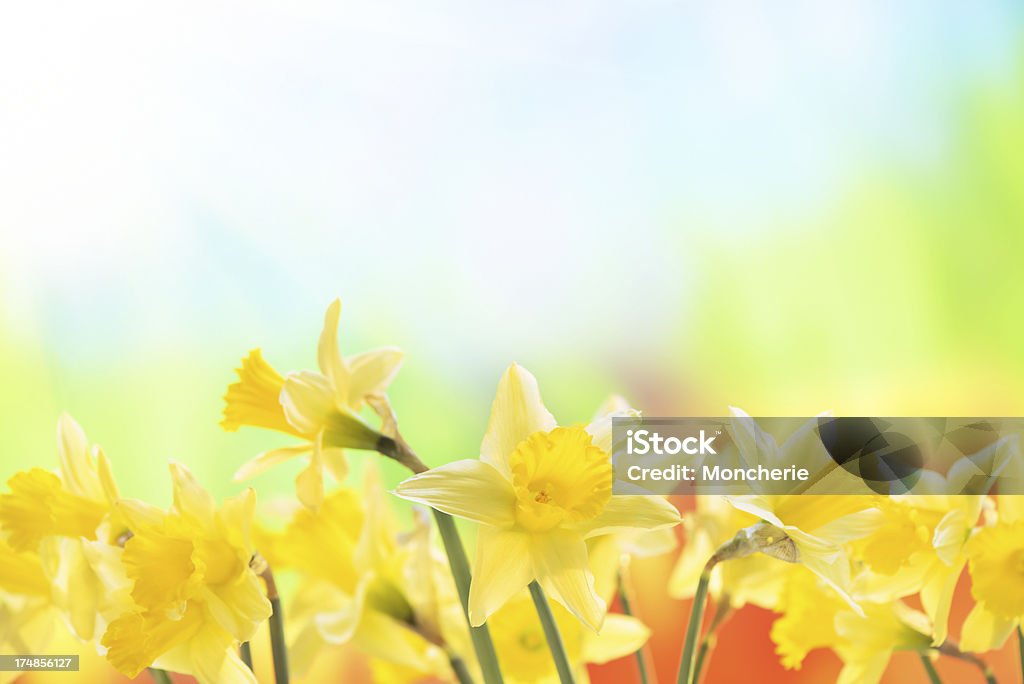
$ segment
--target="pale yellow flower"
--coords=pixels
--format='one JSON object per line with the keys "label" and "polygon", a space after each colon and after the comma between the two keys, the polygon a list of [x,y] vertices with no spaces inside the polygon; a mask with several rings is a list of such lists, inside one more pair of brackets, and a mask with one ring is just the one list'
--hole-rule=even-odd
{"label": "pale yellow flower", "polygon": [[837,681],[841,684],[874,684],[880,681],[894,650],[928,651],[931,643],[931,626],[926,616],[898,601],[882,604],[864,603],[860,613],[855,612],[819,578],[796,565],[788,574],[780,599],[782,615],[772,626],[771,636],[783,666],[789,669],[799,669],[807,653],[818,648],[831,648],[842,659],[844,666]]}
{"label": "pale yellow flower", "polygon": [[110,623],[102,639],[110,664],[131,678],[149,666],[192,675],[201,683],[256,683],[251,671],[239,660],[236,650],[239,642],[248,640],[272,611],[260,580],[249,564],[254,551],[250,531],[256,496],[252,490],[225,502],[220,509],[184,465],[171,465],[175,501],[167,512],[139,501],[123,500],[117,504],[130,525],[132,535],[125,545],[122,560],[131,583],[131,595],[135,606]]}
{"label": "pale yellow flower", "polygon": [[767,541],[768,547],[755,549],[775,558],[804,566],[837,592],[855,612],[861,610],[852,596],[852,565],[847,543],[866,536],[879,526],[881,519],[876,497],[855,495],[794,495],[782,496],[726,496],[726,500],[737,509],[759,518],[761,522],[746,530],[755,531],[759,544]]}
{"label": "pale yellow flower", "polygon": [[280,463],[302,455],[310,455],[310,463],[296,479],[296,495],[305,505],[314,508],[322,502],[324,494],[323,473],[325,469],[339,481],[343,480],[347,469],[342,448],[374,450],[382,436],[364,422],[358,413],[368,401],[384,392],[398,371],[403,357],[397,348],[380,348],[345,358],[340,353],[337,334],[341,307],[340,300],[335,300],[327,309],[318,347],[319,372],[307,371],[290,372],[283,377],[265,361],[259,348],[251,351],[237,371],[239,381],[229,386],[225,399],[224,417],[221,424],[226,430],[233,431],[244,425],[265,428],[289,434],[302,440],[300,445],[271,450],[258,455],[239,469],[235,475],[235,480],[246,480]]}
{"label": "pale yellow flower", "polygon": [[[693,597],[705,566],[717,549],[732,539],[742,530],[760,522],[757,517],[733,507],[722,496],[697,496],[696,510],[686,516],[684,522],[685,542],[668,584],[668,594],[677,599],[688,599]],[[717,604],[726,599],[731,607],[739,608],[749,603],[768,609],[776,609],[782,585],[786,576],[785,568],[774,559],[761,554],[754,554],[714,565],[708,589]]]}
{"label": "pale yellow flower", "polygon": [[[51,590],[40,559],[34,552],[14,550],[0,535],[0,654],[33,654],[44,653],[60,620],[52,601]],[[17,672],[0,672],[0,684],[9,684],[22,674]]]}
{"label": "pale yellow flower", "polygon": [[408,672],[447,680],[452,678],[445,648],[462,653],[471,650],[460,603],[445,562],[431,544],[431,529],[426,520],[418,517],[411,533],[398,534],[375,468],[368,463],[363,491],[343,487],[328,494],[319,510],[298,509],[282,531],[261,533],[260,550],[276,570],[293,570],[301,573],[303,581],[287,613],[294,637],[290,647],[293,671],[301,676],[328,647],[350,643],[366,655],[389,662],[393,667],[384,668],[392,678]]}
{"label": "pale yellow flower", "polygon": [[87,642],[103,631],[108,620],[124,608],[127,601],[127,581],[121,568],[118,541],[125,531],[124,521],[113,507],[119,495],[106,458],[99,446],[91,446],[82,428],[66,413],[58,420],[57,439],[59,466],[56,473],[38,468],[16,474],[8,482],[11,492],[0,496],[0,524],[13,548],[38,554],[43,575],[47,580],[51,600],[76,636]]}
{"label": "pale yellow flower", "polygon": [[501,379],[481,448],[481,460],[462,460],[442,466],[405,480],[396,490],[397,495],[480,524],[469,602],[470,623],[480,625],[532,581],[537,580],[548,594],[589,626],[600,630],[607,606],[595,591],[593,575],[588,568],[587,539],[628,530],[648,530],[674,526],[680,521],[678,512],[661,497],[612,496],[612,476],[609,452],[601,447],[612,420],[600,420],[588,427],[559,427],[543,404],[534,376],[517,365],[511,366]]}
{"label": "pale yellow flower", "polygon": [[963,624],[960,648],[966,651],[983,652],[1001,647],[1014,629],[1024,623],[1024,496],[1016,495],[997,496],[998,516],[995,524],[981,528],[968,542],[966,548],[972,582],[972,593],[977,603]]}
{"label": "pale yellow flower", "polygon": [[[558,676],[540,623],[529,594],[525,592],[511,599],[492,616],[488,623],[502,667],[504,680],[512,684],[541,684],[558,682]],[[582,683],[588,681],[586,664],[603,664],[634,653],[646,643],[650,633],[640,620],[625,615],[607,614],[600,634],[588,629],[558,603],[552,605],[552,611],[566,650],[566,655],[575,672],[575,680]]]}

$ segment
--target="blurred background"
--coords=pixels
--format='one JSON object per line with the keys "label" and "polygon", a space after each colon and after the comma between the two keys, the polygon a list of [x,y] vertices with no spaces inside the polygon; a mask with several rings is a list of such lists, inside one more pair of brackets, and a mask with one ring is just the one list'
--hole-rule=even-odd
{"label": "blurred background", "polygon": [[[394,343],[408,354],[391,394],[407,437],[432,465],[476,454],[500,372],[514,359],[536,373],[548,405],[562,422],[584,422],[609,392],[619,392],[650,415],[718,415],[734,404],[755,415],[809,415],[828,408],[849,415],[1024,415],[1024,8],[1013,2],[644,2],[494,4],[373,2],[157,6],[150,4],[16,5],[0,13],[0,471],[54,464],[56,417],[68,410],[109,454],[123,493],[164,504],[171,500],[165,461],[184,461],[218,497],[241,490],[229,477],[249,456],[289,439],[253,430],[227,435],[218,426],[222,395],[241,356],[257,345],[278,369],[312,368],[324,308],[341,295],[343,352]],[[832,654],[815,653],[797,673],[780,669],[767,634],[772,615],[748,609],[727,624],[708,673],[711,681],[731,681],[756,663],[761,681],[820,682],[833,680],[840,666]],[[641,611],[652,626],[660,676],[672,679],[688,604],[662,598],[668,557],[638,567]],[[297,462],[254,480],[262,501],[291,493]],[[917,659],[896,657],[887,682],[923,680]],[[633,662],[593,669],[596,682],[633,677]],[[954,682],[975,673],[943,659],[939,670]],[[1015,655],[1008,650],[991,658],[1007,679]],[[101,662],[90,662],[91,680],[117,681]]]}

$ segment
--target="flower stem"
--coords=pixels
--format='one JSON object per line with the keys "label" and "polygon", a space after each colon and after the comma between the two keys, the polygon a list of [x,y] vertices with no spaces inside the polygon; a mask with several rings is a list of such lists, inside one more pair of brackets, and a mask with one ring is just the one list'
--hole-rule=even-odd
{"label": "flower stem", "polygon": [[1017,638],[1021,670],[1021,678],[1022,684],[1024,684],[1024,626],[1019,625],[1017,629]]}
{"label": "flower stem", "polygon": [[[471,575],[468,560],[453,519],[450,515],[433,509],[434,517],[443,542],[467,623],[469,623],[468,600],[471,581]],[[503,681],[495,649],[487,625],[476,627],[470,626],[470,634],[479,665],[485,682],[489,684],[502,684]]]}
{"label": "flower stem", "polygon": [[464,660],[453,653],[449,653],[448,656],[450,665],[454,673],[459,684],[474,684],[474,681]]}
{"label": "flower stem", "polygon": [[[469,595],[471,580],[470,565],[453,519],[450,515],[436,510],[432,510],[446,553],[462,606],[479,666],[486,684],[502,684],[503,680],[495,648],[486,624],[476,627],[472,626],[469,619]],[[429,469],[419,458],[394,427],[391,436],[382,437],[377,446],[378,452],[400,463],[415,474],[423,473]],[[386,413],[390,419],[390,423],[394,426],[394,418],[388,406],[382,406],[378,410]]]}
{"label": "flower stem", "polygon": [[240,658],[245,665],[252,671],[254,669],[253,666],[252,656],[250,643],[247,641],[240,644],[239,652]]}
{"label": "flower stem", "polygon": [[956,644],[950,641],[946,641],[936,649],[939,653],[947,655],[975,665],[980,670],[988,684],[998,684],[993,672],[988,664],[978,656],[972,653],[965,653],[960,650]]}
{"label": "flower stem", "polygon": [[272,614],[269,620],[269,627],[275,680],[275,684],[288,684],[289,680],[287,649],[284,631],[284,620],[281,602],[273,575],[269,566],[261,558],[262,566],[259,574],[264,579],[267,589],[267,595],[272,607]]}
{"label": "flower stem", "polygon": [[705,566],[700,577],[693,602],[683,648],[679,670],[677,676],[677,684],[691,684],[695,670],[693,660],[697,639],[701,630],[711,572],[718,560],[713,556]]}
{"label": "flower stem", "polygon": [[707,631],[700,642],[693,674],[693,684],[699,684],[703,670],[717,642],[716,632],[732,611],[727,598],[722,602],[716,604]]}
{"label": "flower stem", "polygon": [[925,652],[921,652],[919,655],[923,666],[931,683],[932,684],[942,684],[941,679],[933,664],[929,654]]}
{"label": "flower stem", "polygon": [[[629,616],[634,616],[632,593],[629,578],[628,562],[622,562],[618,577],[618,593],[623,612]],[[653,667],[649,667],[649,653],[648,644],[646,643],[634,653],[636,660],[641,684],[656,684],[656,674]]]}
{"label": "flower stem", "polygon": [[165,670],[150,667],[148,671],[154,681],[158,684],[172,684],[172,680],[169,674]]}
{"label": "flower stem", "polygon": [[550,606],[541,586],[535,579],[528,586],[549,647],[552,655],[561,684],[574,684],[574,679],[571,667],[568,660],[562,638]]}

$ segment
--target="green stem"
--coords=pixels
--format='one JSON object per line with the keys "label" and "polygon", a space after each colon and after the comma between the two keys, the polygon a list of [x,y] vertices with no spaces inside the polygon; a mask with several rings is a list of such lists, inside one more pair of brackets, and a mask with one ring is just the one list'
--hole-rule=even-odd
{"label": "green stem", "polygon": [[[628,584],[628,568],[624,562],[620,569],[618,580],[618,593],[623,612],[629,616],[635,616],[632,605],[631,593]],[[647,650],[647,645],[646,643],[634,653],[637,664],[639,676],[641,684],[650,684],[653,672],[653,668],[649,669],[648,665]]]}
{"label": "green stem", "polygon": [[[468,560],[453,519],[450,515],[433,509],[433,514],[446,552],[467,623],[469,625],[469,596],[471,576]],[[496,652],[487,625],[474,627],[470,624],[470,635],[485,684],[502,684],[503,681]]]}
{"label": "green stem", "polygon": [[172,680],[169,674],[165,670],[149,667],[148,671],[154,681],[158,684],[172,684]]}
{"label": "green stem", "polygon": [[569,663],[562,638],[550,606],[541,586],[535,579],[528,586],[551,653],[554,661],[561,684],[574,684],[572,669]]}
{"label": "green stem", "polygon": [[699,681],[711,647],[711,639],[703,639],[700,644],[697,654],[693,676],[693,684],[697,684]]}
{"label": "green stem", "polygon": [[241,643],[239,650],[240,660],[248,667],[250,671],[254,670],[250,643],[247,641]]}
{"label": "green stem", "polygon": [[677,676],[677,684],[691,684],[695,670],[693,661],[696,644],[702,625],[710,579],[712,569],[717,562],[717,558],[713,556],[706,565],[700,577],[694,598],[684,643],[680,666]]}
{"label": "green stem", "polygon": [[1024,684],[1024,626],[1019,625],[1017,629],[1017,638],[1021,670],[1021,678],[1022,684]]}
{"label": "green stem", "polygon": [[284,630],[284,618],[280,599],[272,571],[264,562],[259,575],[264,579],[267,589],[267,596],[272,606],[272,614],[269,620],[269,626],[274,672],[275,684],[288,684],[289,678],[287,648]]}
{"label": "green stem", "polygon": [[[486,624],[475,627],[471,624],[469,613],[469,594],[471,582],[471,574],[468,560],[453,519],[450,515],[436,510],[432,510],[446,553],[462,606],[477,659],[485,684],[504,684],[495,648]],[[395,428],[393,436],[382,436],[376,447],[379,453],[398,462],[415,474],[425,472],[429,469],[419,458]],[[379,412],[383,410],[382,419],[386,417],[394,426],[394,417],[387,405],[373,408]]]}
{"label": "green stem", "polygon": [[474,684],[474,681],[464,660],[453,653],[448,653],[449,662],[459,684]]}
{"label": "green stem", "polygon": [[919,653],[920,659],[931,684],[942,684],[941,679],[933,664],[929,654],[925,652]]}

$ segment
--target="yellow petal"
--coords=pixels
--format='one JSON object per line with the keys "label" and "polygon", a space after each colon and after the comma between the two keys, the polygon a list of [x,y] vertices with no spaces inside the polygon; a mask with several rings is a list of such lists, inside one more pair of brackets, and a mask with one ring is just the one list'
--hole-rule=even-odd
{"label": "yellow petal", "polygon": [[64,489],[59,478],[51,472],[36,468],[29,471],[16,473],[8,482],[11,492],[0,496],[0,524],[7,533],[9,545],[19,550],[34,550],[42,538],[52,535],[96,539],[96,530],[106,512],[106,504],[76,495]]}
{"label": "yellow petal", "polygon": [[612,395],[598,409],[593,420],[585,429],[592,435],[593,444],[608,453],[612,453],[612,439],[613,419],[617,417],[636,417],[641,415],[639,411],[632,408],[625,399],[617,395]]}
{"label": "yellow petal", "polygon": [[319,437],[318,442],[313,449],[308,466],[300,472],[295,481],[297,497],[301,503],[312,510],[318,509],[322,503],[324,498],[323,467],[320,455],[321,450]]}
{"label": "yellow petal", "polygon": [[313,447],[309,443],[298,446],[275,449],[261,453],[246,463],[237,470],[233,477],[236,482],[247,480],[279,464],[311,451]]}
{"label": "yellow petal", "polygon": [[507,460],[519,444],[535,432],[548,432],[556,427],[556,421],[544,405],[534,376],[516,364],[512,364],[500,380],[487,429],[481,447],[481,458],[504,473],[508,473]]}
{"label": "yellow petal", "polygon": [[511,483],[497,470],[486,462],[475,460],[461,460],[432,469],[408,479],[396,486],[396,494],[401,498],[423,504],[452,515],[488,525],[500,527],[509,527],[514,523],[515,505],[515,495]]}
{"label": "yellow petal", "polygon": [[401,366],[405,354],[399,348],[387,347],[377,349],[352,356],[347,361],[349,376],[349,385],[346,399],[347,405],[354,409],[360,408],[368,395],[382,393],[390,385]]}
{"label": "yellow petal", "polygon": [[154,664],[161,655],[189,641],[202,627],[201,608],[195,608],[186,612],[180,620],[167,620],[156,614],[128,613],[109,623],[100,643],[107,648],[107,659],[116,669],[130,678],[134,678],[144,669]]}
{"label": "yellow petal", "polygon": [[626,615],[609,614],[606,618],[600,634],[587,633],[583,642],[583,658],[586,663],[603,664],[634,653],[644,646],[650,635],[650,630],[637,619]]}
{"label": "yellow petal", "polygon": [[952,567],[939,566],[937,570],[921,588],[920,595],[922,605],[933,626],[933,645],[938,646],[944,642],[948,635],[948,625],[952,602],[956,586],[960,576],[966,564],[966,558],[961,556],[958,562],[954,562]]}
{"label": "yellow petal", "polygon": [[236,645],[233,639],[226,632],[210,622],[206,622],[201,629],[188,643],[188,654],[191,667],[188,673],[193,675],[199,684],[256,684],[255,676],[240,660],[235,652]]}
{"label": "yellow petal", "polygon": [[235,370],[240,380],[230,385],[224,397],[225,404],[221,426],[227,431],[235,431],[244,425],[269,429],[301,437],[305,436],[289,423],[280,402],[280,397],[284,382],[284,378],[264,360],[260,349],[253,349],[242,361],[241,367]]}
{"label": "yellow petal", "polygon": [[433,645],[401,623],[376,611],[368,610],[364,614],[352,638],[353,645],[361,651],[416,670],[425,675],[442,675],[448,671],[447,659],[438,647]]}
{"label": "yellow petal", "polygon": [[470,622],[474,626],[481,625],[512,596],[524,589],[534,577],[528,535],[516,530],[504,530],[482,525],[478,532],[477,545],[469,601]]}
{"label": "yellow petal", "polygon": [[[366,514],[355,553],[355,563],[358,568],[369,569],[384,564],[386,560],[394,555],[397,530],[380,481],[379,471],[374,462],[368,462],[365,467],[363,492],[366,510]],[[420,570],[427,573],[427,567]]]}
{"label": "yellow petal", "polygon": [[50,587],[38,556],[33,553],[19,552],[0,539],[0,590],[14,594],[34,596],[49,597],[50,593]]}
{"label": "yellow petal", "polygon": [[96,448],[96,456],[97,470],[103,492],[108,504],[112,505],[121,498],[120,494],[113,476],[110,464],[102,449]]}
{"label": "yellow petal", "polygon": [[960,648],[964,651],[969,652],[980,653],[1001,648],[1011,633],[1017,621],[996,614],[986,609],[984,605],[980,603],[975,605],[964,622],[961,632]]}
{"label": "yellow petal", "polygon": [[287,374],[280,396],[280,400],[289,423],[304,435],[314,435],[322,429],[330,414],[337,411],[337,402],[329,379],[323,375],[309,371],[299,371]]}
{"label": "yellow petal", "polygon": [[255,632],[258,625],[269,618],[271,614],[271,606],[265,595],[259,578],[252,572],[246,571],[241,574],[237,580],[207,589],[205,593],[206,603],[208,609],[221,628],[240,641],[249,640]]}
{"label": "yellow petal", "polygon": [[837,684],[877,684],[886,670],[891,656],[890,652],[882,652],[862,660],[851,660],[846,662],[837,680]]}
{"label": "yellow petal", "polygon": [[78,423],[65,412],[58,420],[57,437],[61,476],[67,489],[73,494],[97,501],[103,501],[105,497],[96,468],[90,453],[89,444],[84,432]]}
{"label": "yellow petal", "polygon": [[587,548],[581,536],[575,533],[560,530],[531,536],[530,551],[534,574],[547,593],[593,630],[600,631],[605,616],[606,606],[594,589],[594,579],[588,567]]}
{"label": "yellow petal", "polygon": [[613,495],[602,511],[595,518],[578,524],[575,528],[588,537],[612,533],[637,530],[653,530],[673,527],[682,521],[677,509],[665,499],[657,496],[639,496]]}
{"label": "yellow petal", "polygon": [[173,501],[174,507],[178,513],[192,517],[204,525],[212,524],[216,504],[213,498],[199,483],[191,471],[184,465],[180,463],[170,463],[169,467],[171,474],[173,486]]}
{"label": "yellow petal", "polygon": [[341,306],[340,299],[335,299],[329,306],[325,314],[324,323],[318,345],[318,362],[321,372],[327,378],[337,400],[344,403],[348,395],[347,389],[349,382],[348,372],[341,356],[338,341],[338,329]]}

